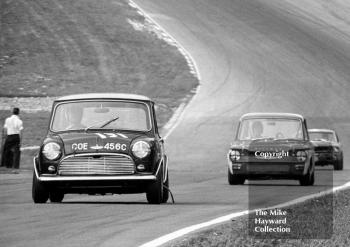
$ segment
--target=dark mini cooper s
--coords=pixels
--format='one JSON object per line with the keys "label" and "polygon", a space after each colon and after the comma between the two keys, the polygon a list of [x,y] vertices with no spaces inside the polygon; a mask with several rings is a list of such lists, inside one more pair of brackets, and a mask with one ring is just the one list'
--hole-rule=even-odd
{"label": "dark mini cooper s", "polygon": [[306,121],[301,115],[285,113],[249,113],[244,115],[240,118],[235,137],[227,156],[228,162],[228,182],[232,185],[244,183],[246,179],[294,179],[299,180],[300,184],[306,186],[314,184],[314,172],[315,168],[314,157],[314,151],[308,135]]}
{"label": "dark mini cooper s", "polygon": [[149,98],[137,95],[104,93],[106,94],[88,94],[74,95],[62,97],[54,101],[47,135],[42,144],[38,153],[34,158],[34,169],[32,189],[32,197],[35,203],[45,203],[49,198],[51,202],[61,202],[67,193],[101,194],[145,193],[149,203],[156,204],[167,202],[169,195],[168,187],[169,185],[167,157],[164,151],[164,143],[158,132],[154,103]]}
{"label": "dark mini cooper s", "polygon": [[318,165],[322,166],[327,165],[333,165],[335,170],[343,170],[343,153],[342,146],[338,137],[338,136],[334,130],[326,129],[309,129],[308,131],[312,144],[314,145],[316,161],[315,165],[318,166]]}

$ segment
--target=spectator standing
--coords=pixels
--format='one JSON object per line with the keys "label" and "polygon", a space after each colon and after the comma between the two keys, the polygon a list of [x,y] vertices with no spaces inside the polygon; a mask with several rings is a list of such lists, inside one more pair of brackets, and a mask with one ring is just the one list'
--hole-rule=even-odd
{"label": "spectator standing", "polygon": [[6,118],[3,130],[5,137],[1,162],[1,166],[5,166],[8,168],[12,168],[19,169],[20,163],[20,156],[21,136],[21,132],[23,129],[23,123],[19,116],[19,112],[20,112],[19,108],[13,108],[12,116]]}

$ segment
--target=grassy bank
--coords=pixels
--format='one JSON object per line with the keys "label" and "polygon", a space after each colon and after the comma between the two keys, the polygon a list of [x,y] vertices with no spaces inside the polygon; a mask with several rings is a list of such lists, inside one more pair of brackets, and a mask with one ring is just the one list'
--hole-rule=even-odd
{"label": "grassy bank", "polygon": [[[296,217],[289,219],[290,225],[294,225],[298,226],[298,231],[303,232],[308,232],[312,235],[319,235],[326,228],[324,224],[330,224],[333,228],[327,238],[321,239],[268,239],[267,237],[260,239],[253,238],[248,232],[248,216],[235,219],[231,222],[184,237],[183,239],[177,240],[167,245],[169,247],[210,246],[254,246],[258,247],[273,246],[292,247],[303,246],[333,247],[340,246],[350,246],[350,229],[348,226],[350,219],[350,190],[345,190],[334,194],[311,200],[305,202],[285,209],[288,211],[293,211],[295,216],[299,215],[301,217]],[[323,222],[324,217],[323,213],[331,211],[329,207],[333,207],[333,222]]]}
{"label": "grassy bank", "polygon": [[[131,93],[142,94],[150,97],[155,100],[158,105],[158,120],[160,127],[166,123],[176,109],[185,98],[189,99],[192,90],[199,83],[190,70],[185,59],[175,46],[169,44],[160,38],[148,28],[142,31],[135,30],[131,23],[142,25],[147,22],[137,11],[129,5],[127,0],[116,1],[112,0],[64,0],[60,1],[50,0],[34,0],[30,1],[0,1],[0,97],[34,97],[59,96],[77,93],[104,92]],[[22,146],[39,145],[41,139],[45,136],[49,119],[49,112],[21,113],[25,128],[23,137]],[[21,168],[30,167],[33,151],[22,151]],[[0,125],[10,113],[6,111],[0,111]]]}
{"label": "grassy bank", "polygon": [[145,23],[144,17],[138,14],[136,9],[129,6],[127,0],[116,1],[110,0],[78,0],[74,1],[68,0],[57,1],[51,0],[34,0],[32,1],[1,1],[0,6],[1,25],[0,32],[0,96],[18,96],[23,97],[58,96],[76,93],[101,92],[115,92],[143,94],[152,98],[162,106],[161,119],[162,124],[170,117],[173,111],[198,83],[196,78],[191,74],[185,59],[175,47],[158,38],[156,34],[149,31],[138,31],[134,29],[130,22],[141,24]]}

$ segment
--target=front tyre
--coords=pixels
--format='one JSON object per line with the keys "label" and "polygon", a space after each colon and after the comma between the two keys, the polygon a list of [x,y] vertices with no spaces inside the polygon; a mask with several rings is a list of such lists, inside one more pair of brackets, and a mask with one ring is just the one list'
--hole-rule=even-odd
{"label": "front tyre", "polygon": [[241,176],[235,175],[230,173],[230,170],[228,170],[228,181],[230,185],[243,185],[245,181],[245,178],[243,177],[239,177]]}
{"label": "front tyre", "polygon": [[61,203],[64,197],[64,193],[60,191],[56,190],[52,190],[51,192],[50,190],[49,197],[50,201],[53,203]]}
{"label": "front tyre", "polygon": [[32,190],[32,196],[34,203],[46,203],[49,197],[49,193],[47,189],[44,186],[37,178],[34,171],[33,175]]}
{"label": "front tyre", "polygon": [[299,179],[299,182],[301,186],[309,186],[314,185],[314,172],[310,172],[310,170],[306,175]]}
{"label": "front tyre", "polygon": [[168,201],[169,195],[169,176],[167,171],[167,178],[165,182],[164,184],[163,182],[163,196],[161,204],[162,203],[166,203]]}
{"label": "front tyre", "polygon": [[162,165],[158,172],[156,179],[156,181],[152,182],[148,187],[146,194],[147,201],[151,204],[159,204],[163,202],[163,194],[164,190],[163,183],[163,167]]}
{"label": "front tyre", "polygon": [[340,158],[342,159],[337,160],[337,161],[334,165],[334,170],[343,170],[343,157]]}

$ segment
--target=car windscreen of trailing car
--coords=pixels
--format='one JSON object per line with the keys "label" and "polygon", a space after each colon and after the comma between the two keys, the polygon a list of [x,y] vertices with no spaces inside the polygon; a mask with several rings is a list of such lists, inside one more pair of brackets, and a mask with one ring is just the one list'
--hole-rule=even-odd
{"label": "car windscreen of trailing car", "polygon": [[336,142],[336,138],[334,133],[330,132],[309,132],[310,140],[315,141],[323,141]]}
{"label": "car windscreen of trailing car", "polygon": [[304,140],[303,130],[301,121],[297,119],[293,119],[261,118],[255,118],[253,119],[246,119],[242,121],[239,129],[237,139],[240,140],[257,140],[261,139],[284,140],[289,139],[300,140]]}
{"label": "car windscreen of trailing car", "polygon": [[78,102],[70,102],[60,103],[55,107],[51,124],[51,130],[55,132],[77,130],[100,129],[113,129],[124,130],[147,131],[151,130],[151,124],[149,110],[146,104],[134,102],[114,101],[82,101]]}

